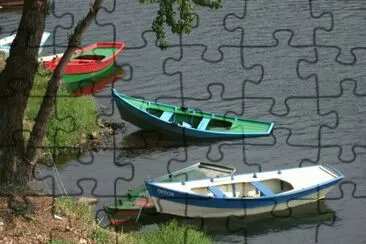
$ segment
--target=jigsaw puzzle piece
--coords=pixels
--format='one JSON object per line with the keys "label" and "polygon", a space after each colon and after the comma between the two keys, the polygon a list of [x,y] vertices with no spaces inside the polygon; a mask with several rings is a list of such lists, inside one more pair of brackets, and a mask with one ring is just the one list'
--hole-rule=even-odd
{"label": "jigsaw puzzle piece", "polygon": [[[290,168],[294,168],[299,167],[301,162],[306,161],[316,162],[318,157],[319,153],[318,145],[309,146],[303,145],[292,145],[287,142],[291,137],[292,130],[286,128],[280,127],[273,130],[274,142],[270,143],[247,143],[244,145],[245,149],[244,153],[246,153],[244,157],[247,163],[250,164],[256,163],[261,165],[261,171],[268,171],[280,169]],[[287,155],[284,159],[283,155]]]}
{"label": "jigsaw puzzle piece", "polygon": [[[118,83],[114,86],[118,91],[129,96],[132,96],[142,98],[153,101],[158,97],[163,95],[176,96],[180,96],[179,89],[180,91],[180,84],[175,78],[171,78],[164,73],[164,63],[166,59],[178,59],[181,55],[181,51],[179,47],[169,48],[163,51],[157,47],[155,33],[149,30],[150,31],[143,31],[142,36],[146,43],[145,47],[143,49],[135,48],[137,49],[132,48],[128,49],[129,44],[126,40],[126,51],[120,55],[117,61],[117,65],[121,65],[123,63],[127,63],[131,67],[131,75],[127,75],[131,78],[131,82],[125,83]],[[144,65],[147,63],[140,60],[148,60],[149,65]],[[136,41],[132,41],[131,43],[136,43]]]}
{"label": "jigsaw puzzle piece", "polygon": [[[46,49],[47,53],[55,55],[63,54],[68,46],[69,38],[76,26],[83,17],[86,16],[90,9],[91,4],[88,5],[84,3],[76,4],[71,4],[68,2],[52,2],[52,14],[46,24],[47,24],[46,29],[53,29],[53,45],[52,43],[53,50]],[[116,39],[116,29],[114,23],[110,22],[111,18],[110,17],[115,9],[115,0],[113,0],[103,4],[94,21],[91,22],[86,33],[84,33],[80,41],[80,46],[76,46],[75,48],[80,48],[99,41],[110,42],[121,41]],[[61,18],[63,25],[59,25]]]}
{"label": "jigsaw puzzle piece", "polygon": [[[266,121],[272,121],[276,124],[274,128],[290,130],[290,135],[287,140],[287,144],[300,147],[304,146],[317,147],[320,145],[320,141],[319,132],[321,127],[326,126],[334,127],[338,121],[336,111],[331,111],[325,114],[320,114],[318,107],[318,101],[316,98],[306,97],[296,97],[288,98],[286,102],[286,106],[289,112],[286,116],[276,116],[270,112],[275,104],[275,100],[272,98],[263,98],[259,97],[245,97],[243,105],[243,113],[242,117],[251,118]],[[258,138],[265,141],[269,138],[265,137],[266,138]]]}
{"label": "jigsaw puzzle piece", "polygon": [[338,147],[340,148],[339,159],[345,162],[352,162],[356,157],[355,148],[357,147],[366,148],[365,139],[366,110],[364,105],[366,101],[366,95],[360,95],[356,92],[357,84],[354,80],[346,80],[341,82],[341,92],[336,96],[330,96],[319,98],[319,110],[322,115],[331,111],[337,111],[338,117],[338,122],[335,127],[324,126],[321,130],[321,146]]}
{"label": "jigsaw puzzle piece", "polygon": [[[65,1],[59,2],[53,1],[51,5],[50,15],[49,15],[47,20],[45,24],[45,30],[49,30],[53,34],[48,42],[48,45],[45,45],[44,51],[42,56],[49,55],[54,55],[63,52],[66,47],[68,43],[67,38],[67,34],[71,33],[73,29],[78,16],[77,12],[72,11],[76,8],[81,8],[81,6],[76,7],[75,5],[70,3],[71,2]],[[86,10],[85,15],[88,9],[84,7]]]}
{"label": "jigsaw puzzle piece", "polygon": [[300,77],[309,77],[316,74],[319,93],[319,96],[335,96],[340,93],[339,83],[344,80],[351,79],[357,81],[357,87],[356,92],[359,94],[366,94],[366,84],[365,80],[366,72],[366,62],[365,58],[366,54],[366,49],[361,49],[353,50],[353,54],[355,55],[355,61],[352,63],[343,63],[336,60],[339,55],[339,49],[334,47],[317,47],[316,50],[317,54],[317,58],[315,62],[301,61],[299,63],[299,71]]}
{"label": "jigsaw puzzle piece", "polygon": [[319,134],[320,128],[325,127],[323,126],[334,127],[338,122],[338,118],[336,110],[330,111],[327,113],[321,113],[318,106],[318,100],[315,98],[297,98],[289,98],[287,102],[288,107],[290,112],[286,116],[282,117],[275,117],[271,119],[276,122],[276,128],[288,128],[290,131],[290,135],[287,141],[288,144],[294,146],[314,146],[316,147],[320,145],[320,139]]}
{"label": "jigsaw puzzle piece", "polygon": [[260,81],[246,81],[244,87],[245,93],[245,97],[249,97],[274,98],[275,102],[271,110],[272,113],[278,116],[283,116],[288,114],[289,110],[286,104],[286,100],[291,97],[316,97],[316,80],[302,80],[298,77],[297,66],[297,62],[303,59],[315,59],[315,48],[311,47],[290,46],[290,42],[293,37],[293,33],[288,31],[285,32],[281,31],[274,33],[274,37],[277,41],[277,45],[270,47],[244,47],[242,51],[243,52],[244,62],[246,67],[250,67],[254,65],[260,65],[262,68],[263,74]]}
{"label": "jigsaw puzzle piece", "polygon": [[[316,203],[312,203],[305,206],[302,206],[291,209],[290,215],[284,214],[282,216],[277,216],[270,213],[254,216],[245,216],[241,217],[235,216],[231,216],[225,219],[225,224],[223,220],[218,220],[221,222],[207,222],[204,228],[217,233],[215,241],[222,242],[229,241],[239,243],[268,243],[269,239],[275,243],[288,240],[290,242],[295,235],[297,239],[310,243],[315,241],[316,235],[316,229],[318,225],[323,224],[332,225],[335,220],[334,212],[322,201]],[[289,212],[285,210],[282,212]]]}
{"label": "jigsaw puzzle piece", "polygon": [[[342,182],[339,186],[340,194],[336,197],[331,199],[327,199],[327,201],[332,208],[336,210],[336,217],[335,224],[330,227],[328,226],[319,226],[318,234],[315,242],[323,243],[324,242],[328,243],[333,243],[337,242],[342,243],[351,241],[354,243],[364,243],[365,239],[364,230],[364,225],[359,223],[365,223],[366,219],[365,211],[362,211],[364,204],[366,204],[366,194],[361,195],[357,193],[358,185],[350,180],[346,182]],[[338,233],[335,236],[334,233]]]}
{"label": "jigsaw puzzle piece", "polygon": [[317,0],[311,2],[312,7],[311,10],[315,18],[324,14],[331,15],[332,19],[332,24],[330,28],[321,28],[317,27],[315,31],[316,45],[319,46],[329,46],[336,47],[339,52],[335,59],[337,61],[351,63],[356,62],[355,50],[361,48],[366,48],[364,41],[366,37],[366,28],[364,24],[365,12],[365,6],[363,2],[355,1],[348,2],[336,1]]}
{"label": "jigsaw puzzle piece", "polygon": [[[364,161],[366,157],[366,148],[355,148],[355,152],[358,156],[351,162],[345,162],[339,159],[339,155],[342,150],[338,147],[320,147],[319,164],[325,163],[330,165],[334,167],[341,172],[344,176],[343,182],[348,182],[352,181],[355,185],[356,183],[357,190],[351,194],[357,196],[366,195],[366,180],[364,176],[366,172],[366,165]],[[333,199],[339,199],[341,194],[338,190],[332,190],[326,197],[325,199],[330,201],[331,203]]]}
{"label": "jigsaw puzzle piece", "polygon": [[239,8],[244,8],[244,1],[228,1],[222,4],[224,5],[218,10],[214,10],[207,8],[197,7],[195,11],[195,23],[191,35],[183,35],[182,41],[184,46],[200,46],[204,48],[200,50],[202,59],[208,62],[211,60],[219,61],[223,59],[223,53],[221,48],[226,46],[239,47],[242,41],[242,30],[235,34],[236,30],[230,31],[225,27],[224,22],[227,15],[235,11]]}
{"label": "jigsaw puzzle piece", "polygon": [[[55,195],[84,196],[96,198],[103,198],[107,197],[112,198],[116,195],[122,195],[126,191],[126,187],[119,187],[122,185],[126,185],[126,182],[133,180],[135,173],[134,166],[128,162],[121,160],[118,161],[113,159],[115,155],[115,150],[106,150],[94,155],[92,163],[87,164],[83,164],[75,160],[68,159],[67,167],[61,165],[51,165],[46,168],[42,168],[37,176],[37,180],[40,181],[48,179],[46,183],[50,186],[50,179],[55,191]],[[99,174],[98,172],[109,172],[107,177],[103,174]]]}
{"label": "jigsaw puzzle piece", "polygon": [[251,66],[244,64],[241,55],[240,48],[228,47],[222,47],[223,59],[219,62],[212,62],[202,60],[199,54],[203,52],[204,48],[199,46],[194,46],[192,47],[183,47],[183,59],[175,62],[167,61],[165,67],[168,73],[180,71],[181,75],[181,80],[182,84],[181,89],[182,95],[179,97],[191,97],[200,99],[209,97],[209,94],[203,94],[201,89],[213,84],[225,84],[224,98],[243,98],[243,86],[245,81],[249,80],[253,82],[260,82],[262,71],[256,63]]}
{"label": "jigsaw puzzle piece", "polygon": [[311,1],[297,1],[285,0],[273,2],[274,1],[259,1],[261,2],[245,0],[245,5],[243,9],[236,11],[228,16],[225,23],[226,28],[233,30],[238,27],[244,30],[244,46],[271,46],[276,45],[277,41],[271,36],[278,30],[286,30],[294,32],[294,38],[291,43],[294,45],[314,45],[313,31],[317,28],[331,28],[331,14],[324,14],[318,17],[313,17],[311,10]]}

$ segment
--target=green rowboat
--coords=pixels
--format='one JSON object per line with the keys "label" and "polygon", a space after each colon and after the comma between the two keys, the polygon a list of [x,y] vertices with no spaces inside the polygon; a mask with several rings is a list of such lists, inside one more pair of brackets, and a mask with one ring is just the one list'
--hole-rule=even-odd
{"label": "green rowboat", "polygon": [[163,133],[177,135],[183,135],[187,137],[213,139],[237,138],[267,136],[271,134],[274,126],[274,122],[268,122],[231,117],[204,112],[189,108],[184,108],[135,98],[119,93],[116,89],[112,89],[112,93],[121,117],[123,119],[142,129],[156,131]]}

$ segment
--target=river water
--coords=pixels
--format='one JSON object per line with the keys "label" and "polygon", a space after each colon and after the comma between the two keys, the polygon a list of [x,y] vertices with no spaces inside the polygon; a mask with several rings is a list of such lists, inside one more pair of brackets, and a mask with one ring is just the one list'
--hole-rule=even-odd
{"label": "river water", "polygon": [[[105,2],[96,23],[91,24],[82,41],[84,45],[99,41],[124,41],[128,46],[118,58],[118,65],[124,66],[125,76],[114,84],[117,89],[129,95],[171,104],[194,107],[207,111],[276,122],[273,135],[263,138],[246,139],[242,141],[200,142],[188,145],[179,141],[162,140],[154,133],[136,133],[140,129],[121,120],[115,106],[111,101],[111,91],[109,87],[94,95],[98,107],[103,106],[104,111],[101,117],[121,123],[123,127],[122,135],[111,137],[115,147],[71,159],[57,170],[68,194],[94,196],[98,198],[97,208],[101,209],[104,203],[111,203],[113,194],[122,194],[133,186],[141,184],[146,177],[156,177],[201,161],[217,163],[236,167],[239,173],[303,166],[315,163],[327,163],[339,169],[345,176],[343,184],[333,189],[319,208],[312,206],[301,208],[289,216],[202,221],[198,220],[184,220],[197,225],[212,233],[217,243],[366,243],[366,213],[363,207],[366,202],[366,128],[365,31],[366,3],[361,1],[271,1],[249,2],[235,0],[224,2],[224,8],[218,11],[196,8],[200,20],[191,34],[181,38],[168,34],[169,48],[165,52],[156,47],[154,34],[149,31],[157,9],[155,5],[143,5],[135,1]],[[88,11],[87,2],[79,0],[71,1],[57,0],[48,18],[46,31],[53,32],[42,54],[46,55],[63,51],[72,26]],[[19,11],[0,11],[0,22],[5,34],[16,30],[20,17]],[[60,185],[54,180],[57,174],[51,169],[42,169],[40,178],[47,178],[41,184],[51,192],[60,193]]]}

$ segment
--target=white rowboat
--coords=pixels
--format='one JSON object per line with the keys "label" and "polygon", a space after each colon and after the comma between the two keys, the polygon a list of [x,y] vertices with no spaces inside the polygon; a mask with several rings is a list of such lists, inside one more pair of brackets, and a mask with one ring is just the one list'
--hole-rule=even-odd
{"label": "white rowboat", "polygon": [[158,212],[180,216],[210,218],[233,216],[241,216],[259,214],[288,209],[324,198],[327,193],[344,177],[338,170],[326,165],[312,166],[273,171],[236,175],[226,177],[177,182],[155,182],[151,180],[144,180]]}

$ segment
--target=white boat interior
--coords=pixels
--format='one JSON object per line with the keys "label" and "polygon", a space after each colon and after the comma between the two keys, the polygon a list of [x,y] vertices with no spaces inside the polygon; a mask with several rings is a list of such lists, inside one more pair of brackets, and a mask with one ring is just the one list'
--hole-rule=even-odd
{"label": "white boat interior", "polygon": [[198,180],[184,182],[168,183],[154,183],[157,185],[163,187],[167,190],[171,189],[177,191],[190,193],[195,195],[208,196],[219,198],[234,198],[238,199],[247,198],[272,197],[281,194],[288,193],[310,187],[316,186],[339,177],[338,175],[329,168],[319,165],[318,166],[314,166],[290,169],[278,171],[263,172],[237,175],[227,177]]}

